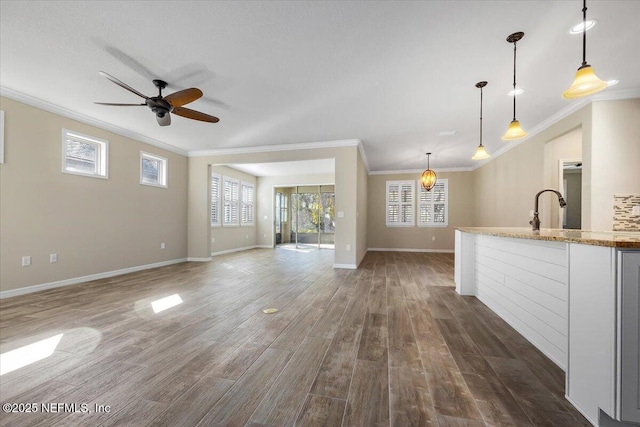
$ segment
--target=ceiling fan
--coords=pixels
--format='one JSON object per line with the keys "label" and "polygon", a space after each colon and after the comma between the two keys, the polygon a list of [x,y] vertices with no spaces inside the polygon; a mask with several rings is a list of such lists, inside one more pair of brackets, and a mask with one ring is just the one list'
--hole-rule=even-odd
{"label": "ceiling fan", "polygon": [[195,88],[190,88],[179,91],[163,97],[162,91],[167,85],[166,81],[155,79],[152,83],[158,88],[159,92],[158,96],[149,97],[134,89],[118,79],[103,71],[99,71],[100,75],[127,90],[145,99],[145,103],[136,104],[95,102],[95,104],[111,106],[148,106],[156,115],[157,122],[161,126],[167,126],[171,124],[171,113],[187,118],[212,123],[217,123],[219,118],[197,111],[182,106],[196,100],[203,96],[202,90]]}

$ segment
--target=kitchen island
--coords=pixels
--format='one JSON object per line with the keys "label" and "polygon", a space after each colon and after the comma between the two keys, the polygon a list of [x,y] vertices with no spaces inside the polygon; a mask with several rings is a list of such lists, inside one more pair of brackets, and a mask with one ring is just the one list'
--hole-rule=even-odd
{"label": "kitchen island", "polygon": [[460,295],[474,295],[500,316],[566,372],[566,398],[595,425],[615,425],[614,421],[640,423],[640,334],[639,330],[640,276],[640,233],[600,232],[573,230],[546,230],[534,231],[528,228],[457,228],[456,233],[455,270],[456,290]]}

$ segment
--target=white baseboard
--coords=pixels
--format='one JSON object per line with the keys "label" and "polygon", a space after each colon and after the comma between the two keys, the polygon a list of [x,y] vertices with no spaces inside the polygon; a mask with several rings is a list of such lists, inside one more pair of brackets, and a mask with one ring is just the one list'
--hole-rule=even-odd
{"label": "white baseboard", "polygon": [[243,251],[258,248],[267,248],[271,249],[272,247],[271,246],[263,245],[251,245],[253,246],[248,246],[244,247],[236,248],[220,251],[213,252],[212,251],[211,256],[216,256],[231,253]]}
{"label": "white baseboard", "polygon": [[198,258],[200,257],[188,257],[186,260],[186,261],[191,262],[208,262],[212,260],[212,258],[210,257]]}
{"label": "white baseboard", "polygon": [[187,258],[180,258],[182,259],[177,259],[138,266],[84,276],[52,282],[24,287],[0,292],[0,299],[8,298],[31,293],[86,282],[125,274],[175,264],[187,261]]}
{"label": "white baseboard", "polygon": [[453,253],[456,251],[453,249],[424,249],[402,248],[368,248],[368,251],[378,251],[401,252],[409,252],[430,253]]}
{"label": "white baseboard", "polygon": [[353,270],[357,269],[357,265],[355,264],[333,264],[333,268],[336,269],[353,269]]}
{"label": "white baseboard", "polygon": [[575,409],[583,415],[592,425],[597,427],[598,423],[593,420],[592,418],[585,414],[585,413],[567,394],[565,394],[565,398],[573,405]]}

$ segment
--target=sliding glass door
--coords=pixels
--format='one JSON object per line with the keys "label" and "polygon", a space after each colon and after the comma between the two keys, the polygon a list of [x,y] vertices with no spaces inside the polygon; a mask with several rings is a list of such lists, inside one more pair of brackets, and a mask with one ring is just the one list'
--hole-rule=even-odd
{"label": "sliding glass door", "polygon": [[302,186],[296,187],[290,196],[291,200],[292,217],[291,228],[291,241],[299,247],[310,246],[333,248],[335,232],[335,200],[334,185],[329,186]]}

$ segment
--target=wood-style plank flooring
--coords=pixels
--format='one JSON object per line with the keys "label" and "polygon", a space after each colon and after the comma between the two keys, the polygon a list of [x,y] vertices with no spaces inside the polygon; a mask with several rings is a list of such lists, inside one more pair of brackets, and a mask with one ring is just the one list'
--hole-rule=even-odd
{"label": "wood-style plank flooring", "polygon": [[[477,299],[456,295],[453,286],[453,254],[369,253],[358,270],[333,270],[333,251],[324,250],[305,252],[278,249],[249,251],[217,257],[211,263],[185,263],[8,299],[0,301],[0,349],[3,353],[62,334],[53,354],[0,377],[0,401],[22,403],[87,403],[92,411],[95,404],[111,406],[110,412],[1,414],[1,426],[357,426],[589,426],[588,422],[564,399],[564,373]],[[177,293],[183,302],[155,314],[151,303]],[[263,308],[278,307],[278,314],[263,314]]]}

